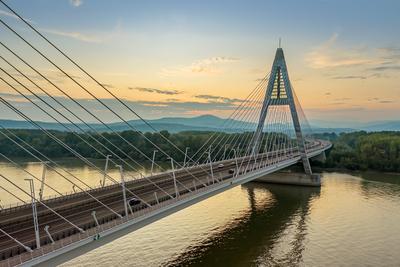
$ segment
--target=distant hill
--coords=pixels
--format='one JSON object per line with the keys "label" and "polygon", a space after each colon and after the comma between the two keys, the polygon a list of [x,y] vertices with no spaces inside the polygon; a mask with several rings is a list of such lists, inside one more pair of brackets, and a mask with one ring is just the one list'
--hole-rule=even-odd
{"label": "distant hill", "polygon": [[[254,129],[256,125],[253,123],[244,122],[230,119],[225,119],[210,115],[204,115],[190,118],[174,117],[169,117],[151,120],[148,121],[152,128],[147,125],[140,120],[130,120],[129,123],[136,129],[143,132],[154,132],[153,128],[158,131],[162,130],[166,130],[172,133],[184,131],[216,131],[237,132],[241,132],[245,129]],[[400,121],[389,121],[362,123],[354,123],[354,127],[334,127],[338,124],[333,122],[331,128],[329,122],[317,121],[312,123],[313,132],[318,133],[331,132],[340,133],[345,132],[345,133],[362,130],[369,131],[400,131]],[[37,129],[27,121],[8,120],[0,120],[0,125],[6,128],[13,129]],[[45,122],[36,122],[42,127],[49,130],[54,130],[65,131],[65,128],[57,123]],[[121,131],[130,130],[130,127],[121,122],[107,124],[113,131]],[[98,123],[91,123],[90,126],[98,131],[111,131],[105,126]],[[76,123],[84,130],[91,130],[86,125]],[[79,130],[71,124],[66,124],[71,130]],[[232,127],[232,125],[237,127]]]}
{"label": "distant hill", "polygon": [[359,128],[363,129],[361,130],[370,131],[400,131],[400,121],[384,121],[382,122],[373,122],[367,123]]}
{"label": "distant hill", "polygon": [[312,126],[312,132],[315,133],[338,133],[336,134],[343,133],[348,133],[358,131],[357,129],[351,128],[337,128],[331,127],[333,128],[327,127],[318,127]]}
{"label": "distant hill", "polygon": [[316,120],[311,122],[314,130],[320,128],[324,130],[332,129],[335,130],[341,129],[343,132],[347,132],[358,131],[363,130],[368,132],[383,131],[400,131],[400,121],[379,121],[363,122],[353,121],[355,122],[347,121],[342,122],[338,121],[326,121]]}
{"label": "distant hill", "polygon": [[[172,133],[184,131],[219,131],[223,130],[229,132],[241,132],[243,128],[255,128],[255,124],[232,120],[223,119],[212,115],[205,115],[196,117],[188,118],[171,117],[152,120],[148,120],[149,126],[140,120],[131,120],[127,122],[137,130],[144,132],[154,132],[154,128],[158,131],[162,130],[166,130]],[[27,121],[4,120],[0,120],[0,125],[9,129],[38,129]],[[81,123],[76,123],[80,128],[89,131],[91,127],[98,131],[111,131],[105,125],[96,123],[89,123],[90,127],[87,126]],[[43,122],[35,122],[45,129],[50,130],[66,131],[66,129],[61,125],[57,123]],[[119,131],[132,130],[129,126],[122,122],[110,123],[106,125],[115,131]],[[79,130],[73,124],[65,123],[70,130]],[[231,126],[240,125],[239,129]]]}

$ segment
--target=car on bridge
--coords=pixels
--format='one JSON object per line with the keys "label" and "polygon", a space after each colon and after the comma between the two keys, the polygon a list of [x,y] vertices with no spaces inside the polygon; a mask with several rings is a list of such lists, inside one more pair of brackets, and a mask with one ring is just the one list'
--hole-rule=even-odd
{"label": "car on bridge", "polygon": [[128,200],[128,204],[131,206],[133,206],[137,205],[141,203],[141,200],[137,199],[139,198],[134,197]]}

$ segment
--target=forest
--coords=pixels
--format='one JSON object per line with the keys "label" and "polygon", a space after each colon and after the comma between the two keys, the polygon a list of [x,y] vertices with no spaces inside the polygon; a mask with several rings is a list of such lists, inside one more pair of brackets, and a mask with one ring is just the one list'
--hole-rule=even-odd
{"label": "forest", "polygon": [[[144,161],[152,157],[154,147],[153,143],[178,161],[183,161],[185,148],[190,147],[188,155],[193,155],[208,140],[218,136],[214,143],[215,151],[219,151],[221,158],[224,149],[221,143],[218,148],[219,140],[233,139],[241,138],[248,141],[242,143],[240,148],[234,148],[244,151],[253,133],[238,133],[234,134],[196,131],[181,132],[172,134],[166,131],[158,133],[145,133],[144,136],[135,131],[125,131],[117,133],[103,133],[104,138],[96,134],[87,133],[83,134],[78,134],[70,132],[49,131],[49,133],[86,158],[104,158],[105,154],[110,154],[101,144],[113,151],[123,158],[129,157],[139,161]],[[330,140],[334,145],[327,153],[327,160],[323,163],[313,162],[313,164],[326,168],[333,168],[355,170],[375,170],[389,172],[400,172],[400,132],[361,132],[343,133],[338,135],[334,133],[314,134],[316,138]],[[23,150],[20,146],[26,147],[29,143],[31,151],[36,150],[51,158],[74,157],[73,153],[62,147],[52,138],[39,130],[7,130],[7,135],[14,134],[13,138],[18,140],[18,144],[14,143],[3,134],[0,135],[0,153],[8,157],[17,158],[34,157]],[[162,153],[156,153],[156,161],[168,161],[167,156]],[[281,136],[274,141],[278,144],[286,139],[286,136]],[[232,149],[228,148],[226,153],[232,153]],[[39,153],[33,152],[33,154],[42,158]],[[129,142],[139,149],[136,149],[127,143]],[[139,153],[146,150],[146,154]],[[114,147],[111,143],[115,144],[118,148]],[[5,133],[3,129],[0,133]],[[164,140],[168,139],[171,143]],[[90,147],[88,143],[95,148]]]}
{"label": "forest", "polygon": [[325,163],[319,164],[323,167],[356,170],[375,170],[387,172],[400,172],[400,132],[391,132],[387,131],[379,132],[372,132],[358,131],[360,132],[344,133],[337,135],[334,133],[328,133],[316,135],[317,138],[330,140],[333,144],[333,148],[327,152],[327,159]]}
{"label": "forest", "polygon": [[[42,153],[50,158],[63,158],[76,156],[71,150],[75,151],[86,158],[99,159],[104,159],[110,151],[114,152],[116,156],[123,158],[130,158],[136,161],[141,162],[151,159],[154,149],[158,151],[155,156],[156,161],[165,161],[169,160],[167,155],[172,156],[176,161],[181,162],[184,160],[184,151],[189,148],[188,155],[191,156],[200,149],[202,150],[196,157],[202,155],[202,160],[206,158],[206,153],[202,153],[210,148],[207,146],[201,146],[208,140],[212,140],[208,143],[213,145],[214,156],[222,157],[225,146],[222,144],[229,140],[243,140],[235,145],[237,153],[245,153],[253,133],[224,133],[193,131],[181,132],[172,134],[167,131],[161,131],[158,133],[153,133],[147,132],[143,134],[133,131],[125,131],[112,133],[104,132],[100,135],[96,133],[77,133],[48,130],[47,134],[40,130],[20,129],[22,130],[6,130],[0,131],[0,144],[0,153],[8,157],[15,158],[23,158],[27,157],[32,158],[36,156],[43,159]],[[280,136],[280,138],[276,138],[275,143],[283,142],[285,136]],[[226,147],[227,153],[233,154],[232,148]],[[21,146],[29,149],[33,153],[30,154],[24,150]],[[59,143],[65,144],[68,148],[61,146]],[[11,140],[7,136],[11,137],[15,142]],[[55,139],[59,140],[58,144]]]}

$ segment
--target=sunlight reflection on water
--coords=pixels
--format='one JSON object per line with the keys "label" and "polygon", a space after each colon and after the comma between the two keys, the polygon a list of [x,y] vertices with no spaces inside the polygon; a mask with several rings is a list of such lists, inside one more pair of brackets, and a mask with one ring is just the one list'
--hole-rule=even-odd
{"label": "sunlight reflection on water", "polygon": [[[365,175],[361,174],[354,175],[342,173],[324,173],[322,188],[314,188],[250,183],[230,190],[185,209],[68,262],[62,266],[182,266],[311,266],[400,266],[400,184],[400,176],[385,176],[378,173]],[[79,174],[86,182],[96,186],[100,177],[90,169],[84,169],[78,165],[63,164],[71,172]],[[5,174],[14,177],[16,182],[26,187],[23,181],[26,175],[9,165],[2,163],[1,167]],[[70,191],[70,184],[61,182],[50,170],[48,181],[64,191]],[[34,173],[40,175],[42,166],[32,163],[26,163],[25,168]],[[10,197],[3,194],[2,204],[16,201]],[[118,170],[112,169],[110,173],[118,177]]]}

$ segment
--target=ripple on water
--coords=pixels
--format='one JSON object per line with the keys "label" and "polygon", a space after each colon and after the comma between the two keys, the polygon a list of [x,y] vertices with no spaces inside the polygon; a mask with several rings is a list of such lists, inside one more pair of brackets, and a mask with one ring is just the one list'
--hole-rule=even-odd
{"label": "ripple on water", "polygon": [[[400,183],[380,182],[378,174],[372,181],[363,179],[357,175],[334,173],[325,173],[321,190],[301,187],[270,185],[251,183],[228,191],[183,210],[68,262],[64,266],[160,266],[345,266],[400,266]],[[10,175],[18,176],[20,172],[2,164],[2,169]],[[38,165],[26,164],[28,168],[39,175],[41,170]],[[85,171],[85,181],[90,181],[90,169]],[[49,181],[54,184],[59,181],[49,173]],[[71,167],[75,174],[82,170]]]}

